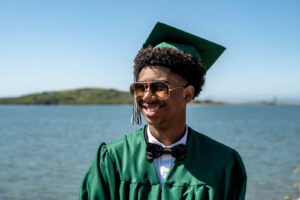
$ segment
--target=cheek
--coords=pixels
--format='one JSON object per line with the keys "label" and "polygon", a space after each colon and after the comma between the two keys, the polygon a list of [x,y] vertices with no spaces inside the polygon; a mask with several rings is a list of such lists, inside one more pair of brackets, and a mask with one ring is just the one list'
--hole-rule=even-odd
{"label": "cheek", "polygon": [[168,106],[169,104],[169,109],[174,110],[176,112],[180,112],[180,110],[184,109],[186,105],[185,100],[183,96],[184,95],[175,95],[177,96],[173,95],[175,96],[171,98],[173,99],[169,101]]}
{"label": "cheek", "polygon": [[183,93],[178,91],[179,92],[174,93],[176,92],[170,94],[170,100],[171,100],[176,103],[180,103],[185,101],[184,94]]}
{"label": "cheek", "polygon": [[141,103],[141,99],[135,99],[137,106],[140,107]]}

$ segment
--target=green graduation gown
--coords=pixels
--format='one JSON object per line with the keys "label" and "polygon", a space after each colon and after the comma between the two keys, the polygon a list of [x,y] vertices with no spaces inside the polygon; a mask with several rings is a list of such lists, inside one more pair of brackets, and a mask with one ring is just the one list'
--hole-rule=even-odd
{"label": "green graduation gown", "polygon": [[101,144],[95,158],[87,172],[82,182],[80,190],[80,199],[103,199],[108,200],[119,199],[124,200],[131,199],[151,199],[174,200],[178,199],[199,200],[243,200],[245,195],[246,187],[246,174],[242,160],[236,151],[201,134],[189,128],[189,136],[186,144],[187,152],[187,158],[183,161],[175,160],[170,169],[163,185],[161,187],[158,177],[155,166],[153,162],[148,162],[146,158],[146,145],[143,128],[121,139],[107,144]]}

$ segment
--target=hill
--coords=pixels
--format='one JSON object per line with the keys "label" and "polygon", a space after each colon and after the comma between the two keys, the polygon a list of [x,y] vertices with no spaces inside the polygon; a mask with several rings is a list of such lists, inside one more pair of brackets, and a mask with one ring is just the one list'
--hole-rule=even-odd
{"label": "hill", "polygon": [[50,92],[46,92],[35,94],[27,95],[19,97],[11,98],[0,98],[0,104],[5,105],[11,104],[34,105],[65,105],[88,104],[92,105],[95,104],[132,104],[133,99],[128,92],[124,92],[113,89],[89,88],[85,88],[83,89],[79,89],[62,91]]}
{"label": "hill", "polygon": [[[18,97],[8,98],[0,98],[0,105],[92,105],[115,104],[133,104],[133,99],[129,92],[120,91],[113,89],[91,88],[82,88],[84,89],[79,89],[60,91],[46,92],[34,94],[26,95]],[[194,104],[217,105],[226,105],[226,103],[213,101],[209,100],[195,100],[190,103]]]}

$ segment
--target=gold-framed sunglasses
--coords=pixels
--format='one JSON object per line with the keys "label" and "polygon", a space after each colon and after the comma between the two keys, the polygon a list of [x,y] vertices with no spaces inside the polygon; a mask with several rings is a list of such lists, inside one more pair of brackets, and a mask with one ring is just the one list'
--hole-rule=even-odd
{"label": "gold-framed sunglasses", "polygon": [[170,87],[166,82],[160,81],[154,81],[152,82],[137,82],[130,85],[130,93],[131,95],[137,97],[135,98],[140,98],[144,97],[145,93],[149,90],[150,91],[152,95],[156,96],[158,99],[163,100],[167,99],[169,96],[171,91],[177,89],[182,88],[186,88],[187,86],[188,85],[179,87],[171,88]]}

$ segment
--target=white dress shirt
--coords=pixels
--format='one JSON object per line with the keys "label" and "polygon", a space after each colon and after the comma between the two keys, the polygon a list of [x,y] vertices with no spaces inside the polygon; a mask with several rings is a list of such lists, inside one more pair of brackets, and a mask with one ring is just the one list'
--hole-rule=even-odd
{"label": "white dress shirt", "polygon": [[[153,161],[155,165],[159,180],[161,185],[163,184],[171,166],[175,160],[176,159],[172,156],[168,154],[165,154],[161,156],[153,160]],[[184,136],[178,141],[175,143],[169,146],[166,146],[158,141],[151,133],[149,127],[150,126],[147,126],[147,130],[148,142],[151,143],[159,145],[163,147],[166,147],[171,148],[177,145],[182,144],[186,144],[188,130],[188,126],[186,124],[186,128]]]}

